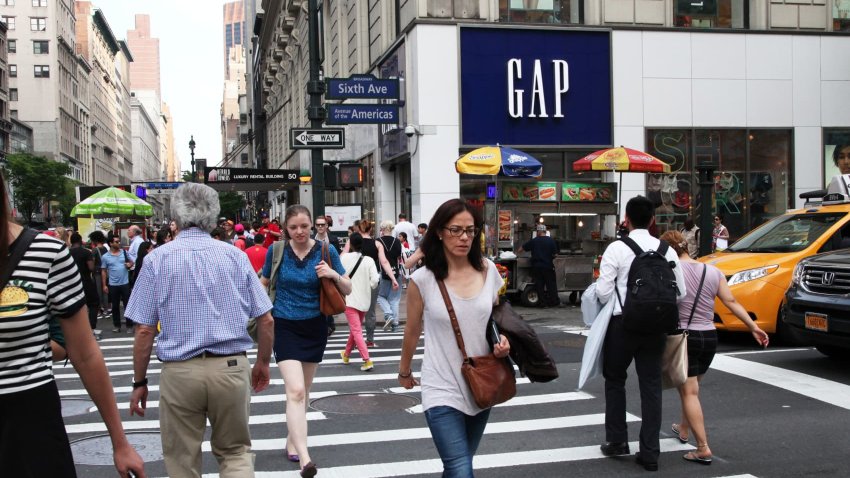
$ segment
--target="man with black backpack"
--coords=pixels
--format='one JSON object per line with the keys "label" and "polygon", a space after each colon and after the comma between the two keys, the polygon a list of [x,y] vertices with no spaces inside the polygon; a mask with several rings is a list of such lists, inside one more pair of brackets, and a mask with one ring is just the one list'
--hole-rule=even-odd
{"label": "man with black backpack", "polygon": [[654,216],[654,207],[651,201],[640,195],[628,201],[626,208],[626,223],[629,233],[608,247],[602,257],[596,295],[603,304],[615,299],[614,311],[605,337],[603,349],[603,375],[605,379],[606,411],[606,443],[600,447],[603,454],[607,456],[630,454],[626,421],[626,404],[625,383],[629,366],[634,358],[641,396],[641,423],[639,451],[635,461],[649,471],[657,471],[660,451],[659,437],[661,422],[661,360],[667,333],[675,331],[678,321],[677,301],[685,296],[686,289],[677,255],[667,244],[651,236],[648,230]]}

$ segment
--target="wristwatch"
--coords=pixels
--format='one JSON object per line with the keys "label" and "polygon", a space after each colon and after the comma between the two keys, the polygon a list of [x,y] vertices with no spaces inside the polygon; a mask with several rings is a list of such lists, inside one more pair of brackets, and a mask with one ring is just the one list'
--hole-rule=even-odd
{"label": "wristwatch", "polygon": [[147,386],[148,384],[148,379],[147,377],[137,382],[132,382],[132,387],[134,390],[138,388]]}

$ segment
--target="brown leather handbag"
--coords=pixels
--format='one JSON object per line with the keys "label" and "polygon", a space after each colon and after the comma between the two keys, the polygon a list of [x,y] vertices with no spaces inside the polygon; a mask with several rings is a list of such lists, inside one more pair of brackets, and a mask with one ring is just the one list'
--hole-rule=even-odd
{"label": "brown leather handbag", "polygon": [[451,300],[444,283],[441,279],[438,284],[442,296],[447,308],[458,346],[463,358],[461,369],[462,374],[472,392],[476,405],[480,408],[485,409],[507,401],[516,395],[516,381],[513,368],[507,358],[497,358],[492,352],[487,355],[468,357],[462,335]]}
{"label": "brown leather handbag", "polygon": [[[320,310],[323,315],[328,316],[339,314],[344,312],[346,306],[345,299],[337,287],[333,279],[324,277],[320,279],[321,286],[320,291]],[[322,241],[322,260],[331,267],[331,261],[327,242]]]}

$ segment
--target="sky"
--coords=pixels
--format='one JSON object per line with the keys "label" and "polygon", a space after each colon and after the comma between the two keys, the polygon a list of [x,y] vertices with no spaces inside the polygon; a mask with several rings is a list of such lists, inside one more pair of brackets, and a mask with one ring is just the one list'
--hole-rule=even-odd
{"label": "sky", "polygon": [[226,0],[93,0],[92,4],[104,14],[115,36],[120,40],[126,40],[128,30],[135,30],[135,14],[148,14],[151,19],[151,36],[160,40],[161,86],[162,100],[169,104],[173,118],[175,150],[181,162],[181,169],[187,171],[191,170],[188,143],[192,134],[196,143],[195,158],[206,158],[208,166],[215,166],[221,159],[220,111],[224,82],[223,49],[223,6]]}

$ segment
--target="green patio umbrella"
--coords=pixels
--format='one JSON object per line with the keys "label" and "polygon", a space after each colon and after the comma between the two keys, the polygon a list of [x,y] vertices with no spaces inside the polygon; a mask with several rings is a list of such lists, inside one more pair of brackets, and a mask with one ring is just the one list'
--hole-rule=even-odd
{"label": "green patio umbrella", "polygon": [[92,195],[75,206],[71,212],[71,216],[108,214],[115,215],[153,216],[153,207],[148,203],[142,200],[131,193],[114,187],[109,187]]}

